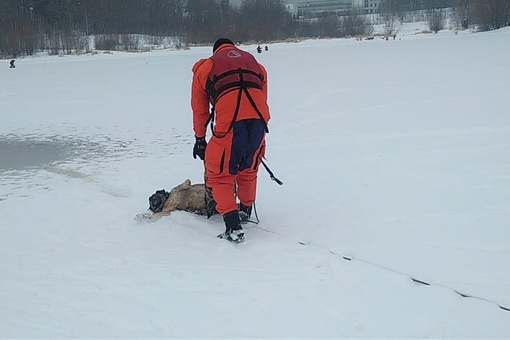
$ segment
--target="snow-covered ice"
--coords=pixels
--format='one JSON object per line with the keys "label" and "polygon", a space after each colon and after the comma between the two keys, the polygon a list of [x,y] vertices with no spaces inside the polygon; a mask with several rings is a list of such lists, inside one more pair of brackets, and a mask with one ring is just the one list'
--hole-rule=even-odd
{"label": "snow-covered ice", "polygon": [[[434,35],[405,34],[395,40],[317,40],[269,45],[269,51],[255,56],[268,68],[271,119],[266,163],[285,184],[278,187],[261,167],[257,208],[261,224],[247,226],[245,244],[234,245],[214,237],[224,229],[222,221],[178,212],[153,223],[136,223],[132,217],[148,208],[148,197],[158,189],[170,189],[188,178],[198,184],[204,175],[200,162],[192,158],[193,136],[189,101],[192,64],[210,55],[211,47],[135,54],[120,53],[57,57],[42,56],[17,60],[15,69],[10,69],[6,60],[0,70],[0,337],[88,338],[93,337],[286,338],[437,337],[490,338],[510,336],[510,290],[510,66],[510,28],[484,33],[444,31]],[[241,47],[254,53],[256,45]]]}

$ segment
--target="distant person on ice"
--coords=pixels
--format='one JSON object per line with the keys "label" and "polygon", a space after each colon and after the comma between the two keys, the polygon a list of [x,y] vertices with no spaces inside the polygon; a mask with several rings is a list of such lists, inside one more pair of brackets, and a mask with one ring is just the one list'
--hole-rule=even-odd
{"label": "distant person on ice", "polygon": [[15,60],[14,59],[10,61],[10,68],[15,68],[15,64],[14,66]]}
{"label": "distant person on ice", "polygon": [[[205,160],[206,178],[206,186],[211,188],[217,210],[223,217],[226,229],[219,237],[238,243],[244,239],[244,232],[241,223],[247,221],[251,214],[253,204],[256,198],[258,167],[265,154],[265,135],[268,131],[267,125],[270,118],[270,113],[267,101],[267,73],[264,67],[248,52],[238,49],[230,39],[220,38],[213,45],[213,54],[210,58],[199,60],[193,67],[191,102],[193,114],[193,125],[196,141],[193,150],[193,157]],[[207,122],[211,122],[212,138],[206,143]],[[236,200],[236,194],[240,202],[239,207]]]}

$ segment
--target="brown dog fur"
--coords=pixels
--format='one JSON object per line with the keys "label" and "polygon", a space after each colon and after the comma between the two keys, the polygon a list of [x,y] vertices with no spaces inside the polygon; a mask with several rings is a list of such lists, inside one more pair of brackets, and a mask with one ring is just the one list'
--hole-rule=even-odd
{"label": "brown dog fur", "polygon": [[206,215],[205,188],[205,184],[193,184],[192,186],[190,179],[186,179],[185,181],[171,190],[168,199],[167,199],[161,212],[153,214],[163,216],[168,215],[172,212],[177,210],[181,211],[185,211],[201,215]]}

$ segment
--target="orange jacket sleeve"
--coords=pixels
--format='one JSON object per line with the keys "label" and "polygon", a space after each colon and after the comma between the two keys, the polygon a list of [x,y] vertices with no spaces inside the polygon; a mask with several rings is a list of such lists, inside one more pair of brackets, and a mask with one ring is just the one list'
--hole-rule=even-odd
{"label": "orange jacket sleeve", "polygon": [[208,76],[212,68],[212,59],[201,59],[192,67],[193,74],[191,94],[191,106],[193,113],[193,128],[196,137],[205,137],[207,129],[206,124],[210,114],[210,107],[209,96],[206,89],[206,84]]}

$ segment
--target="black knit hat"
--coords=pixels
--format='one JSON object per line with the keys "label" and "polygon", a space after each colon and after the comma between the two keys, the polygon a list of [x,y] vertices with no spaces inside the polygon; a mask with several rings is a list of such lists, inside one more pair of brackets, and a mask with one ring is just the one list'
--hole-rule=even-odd
{"label": "black knit hat", "polygon": [[213,50],[213,54],[221,45],[226,44],[234,45],[234,44],[230,39],[224,38],[220,38],[214,43]]}

